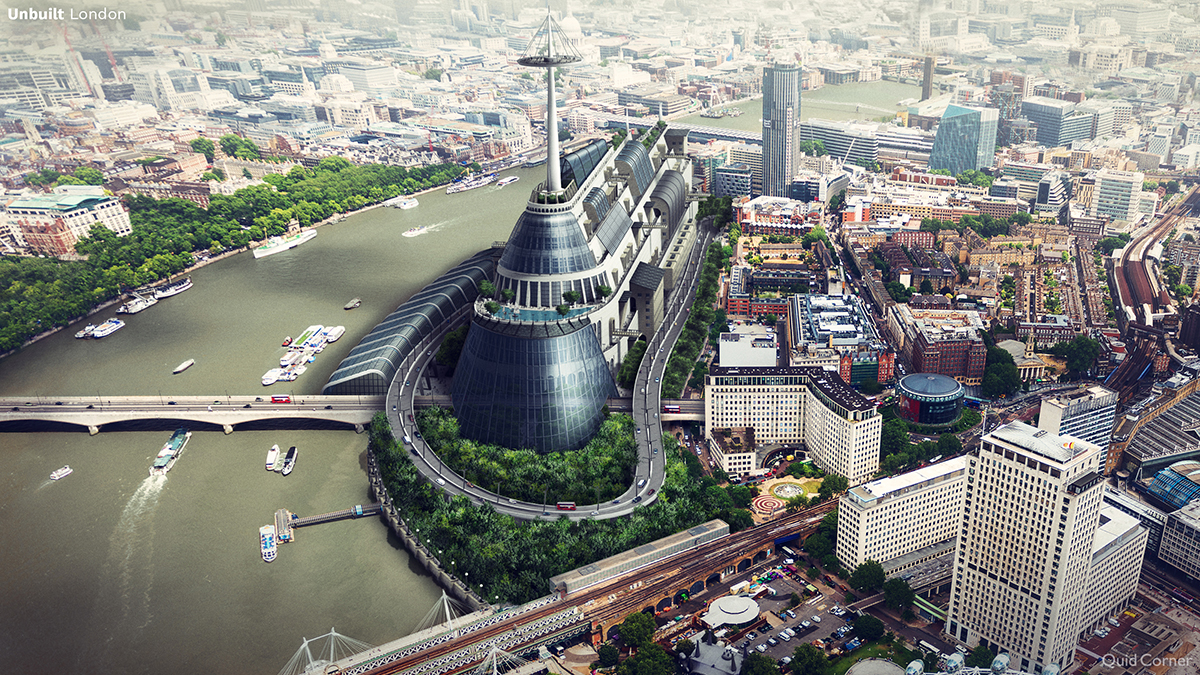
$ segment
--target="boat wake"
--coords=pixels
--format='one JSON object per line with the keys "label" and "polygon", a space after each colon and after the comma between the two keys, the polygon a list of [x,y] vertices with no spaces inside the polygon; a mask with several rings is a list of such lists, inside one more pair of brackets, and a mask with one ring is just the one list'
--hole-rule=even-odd
{"label": "boat wake", "polygon": [[153,553],[154,529],[154,517],[161,493],[167,482],[166,476],[148,476],[129,499],[122,512],[111,537],[108,555],[100,577],[116,581],[102,587],[95,601],[94,612],[104,617],[103,621],[93,621],[92,625],[104,626],[107,639],[95,641],[88,640],[88,644],[102,644],[102,654],[92,656],[84,660],[94,668],[121,657],[134,645],[140,643],[142,631],[153,619],[150,600],[154,577]]}

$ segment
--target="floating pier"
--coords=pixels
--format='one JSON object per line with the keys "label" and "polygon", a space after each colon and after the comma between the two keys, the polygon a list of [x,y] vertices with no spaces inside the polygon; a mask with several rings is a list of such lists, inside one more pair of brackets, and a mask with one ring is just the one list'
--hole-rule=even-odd
{"label": "floating pier", "polygon": [[381,510],[381,503],[376,502],[368,505],[359,505],[339,511],[311,516],[301,517],[285,509],[278,509],[275,514],[276,536],[278,543],[293,542],[295,538],[294,530],[295,528],[346,519],[352,519],[379,514]]}

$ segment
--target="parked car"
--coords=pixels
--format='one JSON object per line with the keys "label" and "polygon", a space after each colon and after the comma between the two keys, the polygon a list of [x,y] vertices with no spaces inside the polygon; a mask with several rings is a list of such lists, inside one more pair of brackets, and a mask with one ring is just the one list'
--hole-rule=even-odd
{"label": "parked car", "polygon": [[761,653],[765,652],[767,648],[767,644],[759,644],[756,649]]}

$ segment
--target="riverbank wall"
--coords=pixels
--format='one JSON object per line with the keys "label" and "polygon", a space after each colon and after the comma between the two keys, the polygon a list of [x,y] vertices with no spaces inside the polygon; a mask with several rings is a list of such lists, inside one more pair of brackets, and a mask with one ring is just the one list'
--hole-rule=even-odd
{"label": "riverbank wall", "polygon": [[459,579],[445,569],[441,561],[425,547],[397,512],[383,484],[374,453],[368,451],[367,459],[369,482],[372,497],[382,505],[381,516],[400,540],[411,557],[452,597],[473,612],[488,608],[488,603]]}

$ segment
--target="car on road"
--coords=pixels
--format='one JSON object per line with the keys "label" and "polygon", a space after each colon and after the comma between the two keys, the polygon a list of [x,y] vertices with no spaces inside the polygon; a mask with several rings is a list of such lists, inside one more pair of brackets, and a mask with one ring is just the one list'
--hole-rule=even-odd
{"label": "car on road", "polygon": [[640,434],[641,432],[641,430],[639,426],[637,429],[637,433]]}
{"label": "car on road", "polygon": [[598,516],[600,512],[598,510],[594,510],[590,512],[591,517],[592,516]]}
{"label": "car on road", "polygon": [[444,486],[446,484],[444,479],[439,477],[437,480],[437,484],[440,486]]}
{"label": "car on road", "polygon": [[621,499],[617,498],[619,499],[614,499],[612,502],[612,504],[619,504],[621,503]]}
{"label": "car on road", "polygon": [[641,497],[640,495],[635,497],[632,501],[634,502],[632,503],[638,503],[642,501],[642,495]]}

